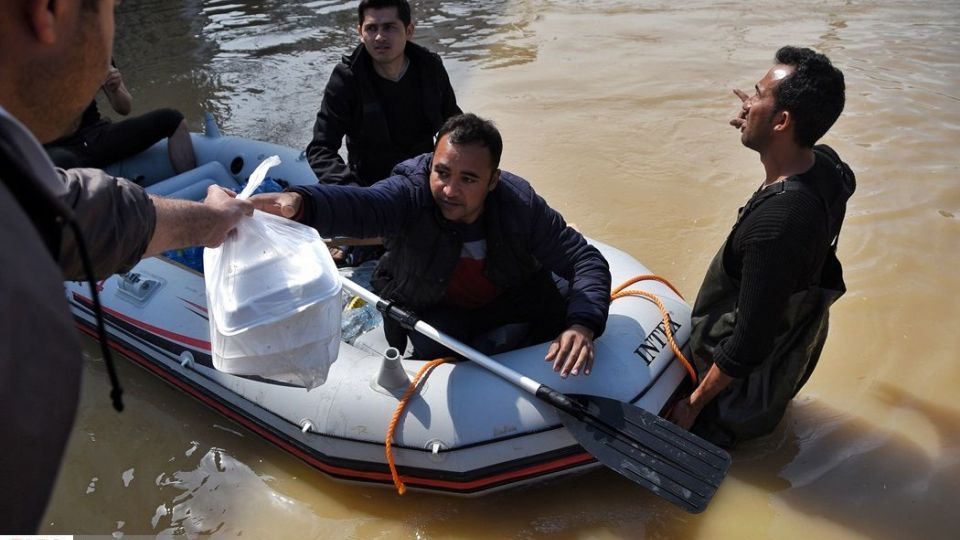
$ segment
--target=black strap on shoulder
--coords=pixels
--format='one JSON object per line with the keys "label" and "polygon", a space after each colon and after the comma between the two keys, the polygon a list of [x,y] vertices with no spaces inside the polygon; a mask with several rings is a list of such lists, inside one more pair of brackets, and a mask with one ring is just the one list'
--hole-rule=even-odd
{"label": "black strap on shoulder", "polygon": [[[789,192],[799,192],[813,197],[821,203],[829,229],[833,235],[829,245],[829,249],[820,271],[815,277],[814,283],[823,286],[842,291],[846,290],[842,275],[842,267],[836,256],[838,245],[840,227],[845,216],[841,207],[834,212],[830,205],[818,192],[794,175],[781,182],[758,190],[740,211],[737,220],[730,234],[731,237],[747,215],[772,197]],[[834,166],[845,183],[844,190],[850,190],[856,185],[852,170],[840,160],[838,155],[829,146],[821,145],[814,149],[818,158],[824,160]],[[841,204],[848,197],[841,197],[837,199]]]}
{"label": "black strap on shoulder", "polygon": [[826,204],[818,194],[811,188],[795,177],[790,177],[785,180],[764,188],[758,189],[751,198],[739,211],[737,220],[734,226],[734,230],[740,225],[747,215],[756,209],[764,202],[775,196],[790,192],[801,192],[814,197],[822,203],[826,212]]}

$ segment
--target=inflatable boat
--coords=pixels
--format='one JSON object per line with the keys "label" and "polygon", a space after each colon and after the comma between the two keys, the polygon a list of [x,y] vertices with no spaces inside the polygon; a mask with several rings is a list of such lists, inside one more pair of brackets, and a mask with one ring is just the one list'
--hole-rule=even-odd
{"label": "inflatable boat", "polygon": [[[227,374],[214,369],[211,359],[210,333],[202,273],[169,256],[145,259],[127,274],[113,276],[98,284],[110,347],[229,418],[337,480],[392,486],[393,479],[384,446],[390,424],[408,382],[430,359],[392,358],[380,328],[373,327],[343,343],[323,385],[311,390],[289,384]],[[470,361],[457,361],[436,366],[409,399],[392,432],[392,458],[400,478],[410,489],[473,496],[598,466],[564,427],[555,409]],[[612,302],[606,332],[595,342],[596,359],[592,375],[561,379],[544,360],[547,343],[495,355],[493,359],[534,380],[541,381],[561,392],[609,397],[656,414],[668,407],[687,374],[668,344],[669,333],[681,347],[689,337],[690,307],[668,286],[656,280],[641,280],[630,287],[654,294],[669,315],[669,332],[660,308],[648,298],[630,295]],[[315,184],[316,180],[302,152],[268,143],[221,135],[211,121],[205,134],[192,134],[199,167],[175,176],[167,160],[165,142],[108,169],[109,173],[138,181],[154,194],[198,200],[213,183],[237,190],[256,166],[269,155],[279,155],[283,163],[269,172],[279,184]],[[87,284],[67,282],[65,291],[80,330],[96,337],[95,313]],[[640,262],[616,248],[593,241],[610,263],[614,285],[651,273]],[[383,377],[389,362],[399,362],[401,376]]]}

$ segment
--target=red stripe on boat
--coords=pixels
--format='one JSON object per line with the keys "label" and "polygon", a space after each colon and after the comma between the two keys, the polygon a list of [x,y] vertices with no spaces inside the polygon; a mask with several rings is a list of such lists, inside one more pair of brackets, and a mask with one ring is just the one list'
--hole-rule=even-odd
{"label": "red stripe on boat", "polygon": [[[128,348],[116,340],[107,339],[110,346],[155,374],[253,432],[312,466],[332,476],[368,480],[391,484],[393,480],[389,473],[357,470],[333,465],[324,462],[257,423],[183,381],[139,353]],[[558,471],[594,461],[594,457],[588,453],[582,452],[550,461],[470,481],[441,480],[404,475],[399,475],[407,485],[450,490],[456,492],[467,493],[512,480],[516,481]],[[97,333],[78,320],[76,324],[79,329],[93,338],[97,338]]]}
{"label": "red stripe on boat", "polygon": [[[210,342],[182,335],[151,325],[128,316],[122,313],[101,305],[102,310],[111,315],[127,322],[139,328],[173,341],[188,345],[205,352],[211,352],[211,347]],[[76,292],[73,293],[74,298],[88,306],[92,306],[92,301]]]}
{"label": "red stripe on boat", "polygon": [[208,309],[204,306],[195,303],[180,297],[177,298],[179,299],[185,303],[196,308],[204,313],[208,313]]}

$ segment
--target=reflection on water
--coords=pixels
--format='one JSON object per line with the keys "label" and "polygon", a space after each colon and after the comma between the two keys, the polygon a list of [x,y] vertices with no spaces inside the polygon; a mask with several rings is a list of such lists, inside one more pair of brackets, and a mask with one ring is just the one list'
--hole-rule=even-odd
{"label": "reflection on water", "polygon": [[[196,468],[158,476],[154,483],[169,501],[157,507],[151,522],[159,537],[189,536],[213,534],[228,536],[247,535],[254,538],[273,538],[276,533],[272,525],[263,523],[258,517],[263,511],[281,515],[288,526],[304,538],[350,538],[355,533],[342,523],[331,529],[329,521],[315,514],[302,503],[277,492],[269,487],[270,477],[259,477],[255,472],[222,449],[212,448],[199,458]],[[325,534],[329,529],[334,534]],[[230,501],[225,506],[225,498]]]}
{"label": "reflection on water", "polygon": [[880,384],[868,398],[891,409],[894,415],[911,415],[910,420],[924,426],[940,449],[931,454],[929,441],[924,444],[887,427],[875,425],[808,397],[798,399],[776,435],[740,450],[736,478],[774,494],[799,514],[837,524],[865,538],[883,539],[922,538],[946,538],[955,521],[947,504],[960,495],[960,432],[956,427],[960,421],[960,412],[914,396],[892,385]]}
{"label": "reflection on water", "polygon": [[[119,417],[109,407],[102,366],[90,344],[82,408],[44,530],[49,532],[245,536],[259,537],[748,538],[934,538],[955,536],[951,503],[960,496],[960,410],[954,403],[960,372],[960,306],[952,292],[960,290],[960,218],[956,147],[960,137],[960,6],[953,0],[800,3],[784,0],[754,2],[595,0],[417,1],[417,39],[443,55],[463,108],[494,118],[505,134],[504,167],[529,178],[549,201],[589,235],[627,250],[693,297],[708,263],[728,231],[737,209],[763,175],[755,154],[743,148],[726,121],[737,109],[731,87],[749,87],[763,74],[784,39],[827,52],[847,75],[848,107],[827,140],[856,170],[860,187],[851,201],[840,247],[849,292],[832,310],[830,340],[815,374],[777,433],[736,453],[734,470],[705,514],[688,516],[608,471],[601,471],[479,499],[454,499],[337,484],[127,363],[120,362],[129,408]],[[226,132],[301,147],[307,143],[325,82],[336,60],[356,44],[353,1],[249,2],[142,0],[121,6],[116,55],[140,112],[164,105],[180,108],[195,127],[206,109],[215,112]]]}

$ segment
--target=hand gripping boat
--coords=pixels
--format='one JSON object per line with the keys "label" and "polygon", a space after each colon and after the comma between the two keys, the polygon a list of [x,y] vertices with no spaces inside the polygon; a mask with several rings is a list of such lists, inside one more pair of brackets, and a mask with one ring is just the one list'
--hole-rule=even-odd
{"label": "hand gripping boat", "polygon": [[[99,286],[110,347],[219,412],[332,477],[346,481],[391,485],[393,464],[402,482],[411,489],[461,495],[477,495],[599,466],[564,424],[556,407],[472,361],[449,362],[435,366],[408,401],[392,432],[392,464],[383,445],[400,399],[416,373],[432,359],[406,359],[389,349],[379,327],[341,346],[324,384],[309,391],[295,385],[223,373],[213,368],[203,274],[165,257],[145,259],[127,274],[111,276]],[[670,318],[669,333],[659,307],[647,297],[628,296],[612,302],[606,332],[595,342],[596,360],[591,376],[561,379],[543,359],[548,343],[496,355],[492,359],[531,380],[547,383],[556,393],[608,397],[649,418],[669,407],[687,373],[668,344],[668,332],[682,347],[690,333],[690,307],[669,287],[655,280],[643,280],[632,287],[656,295]],[[211,121],[205,135],[192,135],[199,168],[173,177],[163,142],[144,153],[107,169],[112,174],[138,180],[156,195],[200,199],[212,182],[236,190],[262,159],[275,154],[283,161],[270,174],[293,185],[317,182],[302,153],[291,148],[218,134]],[[95,313],[87,284],[67,282],[66,295],[81,331],[96,336]],[[615,285],[651,273],[624,251],[593,241],[608,260]],[[702,457],[711,472],[699,502],[677,503],[692,511],[703,510],[729,466],[729,456],[721,452]],[[639,475],[658,482],[654,469],[661,456],[650,457],[645,442],[626,441],[646,458]],[[692,497],[682,485],[682,499]]]}

